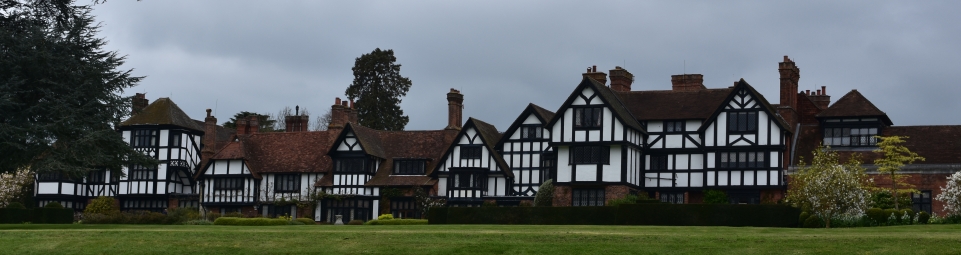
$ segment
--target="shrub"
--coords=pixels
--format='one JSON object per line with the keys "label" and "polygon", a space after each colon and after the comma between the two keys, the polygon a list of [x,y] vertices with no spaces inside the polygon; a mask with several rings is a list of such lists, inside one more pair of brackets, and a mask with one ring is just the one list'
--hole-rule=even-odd
{"label": "shrub", "polygon": [[727,195],[724,191],[716,190],[706,190],[704,193],[704,203],[707,204],[728,204],[730,203],[729,199]]}
{"label": "shrub", "polygon": [[360,220],[352,220],[348,222],[347,225],[363,225],[364,223],[364,221]]}
{"label": "shrub", "polygon": [[615,206],[629,204],[636,204],[638,199],[639,198],[635,195],[631,195],[629,194],[622,198],[614,199],[608,201],[607,205],[610,206]]}
{"label": "shrub", "polygon": [[429,224],[446,224],[448,215],[448,207],[433,207],[435,208],[430,208],[427,216]]}
{"label": "shrub", "polygon": [[213,222],[214,221],[218,218],[222,217],[223,216],[219,213],[213,212],[206,214],[206,220]]}
{"label": "shrub", "polygon": [[6,208],[13,209],[26,209],[26,208],[22,203],[18,202],[10,202],[6,207]]}
{"label": "shrub", "polygon": [[498,207],[497,202],[493,200],[484,200],[481,206],[484,207]]}
{"label": "shrub", "polygon": [[900,211],[901,218],[900,216],[901,222],[903,224],[912,224],[915,219],[915,213],[910,209],[904,209]]}
{"label": "shrub", "polygon": [[554,190],[553,181],[550,179],[548,179],[540,186],[534,200],[534,206],[541,207],[549,207],[553,205],[553,196]]}
{"label": "shrub", "polygon": [[800,214],[798,221],[798,226],[803,228],[805,220],[810,217],[810,213],[805,211]]}
{"label": "shrub", "polygon": [[824,222],[819,217],[815,215],[811,215],[811,216],[807,218],[804,222],[803,227],[806,228],[820,228],[824,227]]}
{"label": "shrub", "polygon": [[317,225],[317,221],[316,223],[313,219],[307,218],[297,218],[293,221],[301,222],[305,224],[306,225]]}
{"label": "shrub", "polygon": [[391,215],[393,214],[380,214],[382,215],[378,216],[378,220],[391,220],[395,218]]}
{"label": "shrub", "polygon": [[110,214],[119,213],[119,208],[117,208],[115,199],[111,197],[101,196],[92,200],[86,207],[84,211],[85,214]]}
{"label": "shrub", "polygon": [[287,222],[289,223],[287,224],[292,225],[307,225],[303,222],[294,220],[292,220]]}
{"label": "shrub", "polygon": [[926,224],[929,222],[930,216],[931,215],[924,211],[921,211],[918,215],[917,222],[920,224]]}
{"label": "shrub", "polygon": [[883,209],[879,208],[871,208],[867,210],[866,211],[866,215],[877,225],[882,225],[886,223],[889,215],[885,215],[885,213]]}
{"label": "shrub", "polygon": [[0,208],[0,223],[11,224],[18,224],[31,221],[31,210],[15,208]]}
{"label": "shrub", "polygon": [[72,209],[60,208],[53,208],[49,206],[42,208],[34,208],[32,211],[32,218],[31,222],[35,223],[52,224],[68,224],[73,223],[74,219],[74,212]]}
{"label": "shrub", "polygon": [[55,202],[50,202],[45,205],[44,208],[62,209],[65,208],[58,202],[57,202],[53,201]]}
{"label": "shrub", "polygon": [[288,225],[291,223],[289,221],[282,219],[258,218],[250,218],[228,217],[221,217],[214,221],[214,225],[222,225],[245,226],[259,226],[282,225]]}
{"label": "shrub", "polygon": [[125,212],[121,213],[121,224],[170,224],[170,221],[167,220],[167,216],[161,213],[148,211],[133,211],[129,212]]}
{"label": "shrub", "polygon": [[417,219],[394,219],[392,220],[373,220],[369,221],[364,225],[427,225],[429,220]]}
{"label": "shrub", "polygon": [[197,220],[201,220],[202,217],[200,216],[199,209],[186,207],[182,207],[180,208],[176,208],[167,212],[167,218],[168,224],[179,224],[183,222]]}
{"label": "shrub", "polygon": [[86,224],[118,224],[122,223],[121,216],[119,213],[104,214],[98,213],[84,213],[81,223]]}
{"label": "shrub", "polygon": [[231,212],[223,215],[222,217],[227,217],[244,218],[248,218],[250,217],[245,217],[245,215],[239,212]]}

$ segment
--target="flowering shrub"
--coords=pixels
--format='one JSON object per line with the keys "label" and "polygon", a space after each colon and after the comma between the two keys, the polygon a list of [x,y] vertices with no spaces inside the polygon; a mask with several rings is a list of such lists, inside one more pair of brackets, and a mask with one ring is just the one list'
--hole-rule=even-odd
{"label": "flowering shrub", "polygon": [[33,183],[35,174],[32,171],[22,168],[15,172],[9,173],[0,173],[0,208],[5,208],[10,203],[20,198],[24,193],[24,187]]}
{"label": "flowering shrub", "polygon": [[831,219],[842,217],[862,217],[868,206],[871,196],[868,188],[871,184],[860,161],[855,158],[844,165],[839,164],[837,153],[824,147],[819,147],[814,153],[814,157],[810,166],[802,165],[799,170],[791,179],[787,196],[787,201],[800,208],[809,208],[812,213],[825,221],[825,227],[831,228]]}
{"label": "flowering shrub", "polygon": [[945,203],[945,210],[948,215],[961,215],[961,171],[960,171],[953,174],[947,178],[947,183],[945,187],[941,187],[941,193],[936,198],[936,199]]}

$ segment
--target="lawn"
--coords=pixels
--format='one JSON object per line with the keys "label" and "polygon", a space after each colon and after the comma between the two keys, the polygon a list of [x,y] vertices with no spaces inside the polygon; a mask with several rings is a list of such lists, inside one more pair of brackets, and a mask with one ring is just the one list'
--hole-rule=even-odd
{"label": "lawn", "polygon": [[566,254],[822,254],[961,254],[961,225],[923,225],[867,228],[815,229],[704,227],[608,226],[457,225],[375,226],[278,226],[256,227],[210,226],[89,225],[0,225],[0,254],[84,253],[107,254],[135,253],[174,254],[198,253],[209,254],[243,253],[324,254]]}

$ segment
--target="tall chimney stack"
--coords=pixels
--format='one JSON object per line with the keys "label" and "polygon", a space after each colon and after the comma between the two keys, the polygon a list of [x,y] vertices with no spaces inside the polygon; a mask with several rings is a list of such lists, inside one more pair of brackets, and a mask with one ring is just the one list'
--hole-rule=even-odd
{"label": "tall chimney stack", "polygon": [[826,109],[829,107],[830,103],[830,97],[826,92],[826,86],[821,86],[821,89],[817,91],[818,93],[814,95],[809,95],[809,98],[822,110]]}
{"label": "tall chimney stack", "polygon": [[211,115],[211,109],[206,109],[207,114],[204,123],[204,135],[202,139],[201,163],[201,167],[205,166],[207,161],[216,153],[216,139],[218,135],[217,130],[217,119]]}
{"label": "tall chimney stack", "polygon": [[138,114],[143,111],[144,107],[145,109],[149,102],[149,100],[145,98],[145,94],[143,93],[136,93],[132,100],[132,110],[131,115],[135,115]]}
{"label": "tall chimney stack", "polygon": [[347,121],[347,113],[345,107],[342,103],[341,99],[339,97],[335,99],[335,103],[331,107],[331,118],[328,124],[328,130],[339,129],[343,129]]}
{"label": "tall chimney stack", "polygon": [[296,106],[296,110],[295,115],[291,116],[285,116],[285,128],[286,132],[304,132],[308,131],[309,116],[305,115],[299,115],[299,106]]}
{"label": "tall chimney stack", "polygon": [[596,65],[587,68],[587,72],[583,74],[581,74],[585,77],[587,77],[597,81],[602,84],[606,84],[607,80],[607,74],[606,74],[602,72],[597,72]]}
{"label": "tall chimney stack", "polygon": [[631,86],[634,78],[633,74],[619,66],[616,66],[615,68],[609,71],[610,82],[610,86],[612,90],[616,91],[623,92],[631,91]]}
{"label": "tall chimney stack", "polygon": [[447,94],[449,115],[448,113],[448,126],[444,129],[451,130],[461,130],[462,126],[462,119],[463,101],[464,97],[458,90],[451,88],[450,92]]}
{"label": "tall chimney stack", "polygon": [[674,91],[695,91],[706,90],[706,88],[703,84],[703,74],[683,74],[681,75],[671,75],[672,89]]}
{"label": "tall chimney stack", "polygon": [[796,96],[798,93],[799,69],[794,62],[788,56],[784,56],[784,61],[779,63],[780,85],[780,106],[788,106],[797,110],[797,105]]}

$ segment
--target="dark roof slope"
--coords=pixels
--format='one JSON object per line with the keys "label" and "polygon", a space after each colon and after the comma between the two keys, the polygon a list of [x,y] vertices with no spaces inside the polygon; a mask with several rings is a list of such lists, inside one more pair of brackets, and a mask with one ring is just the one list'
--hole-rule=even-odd
{"label": "dark roof slope", "polygon": [[550,111],[532,103],[530,103],[528,107],[532,108],[532,110],[544,121],[542,121],[545,126],[554,116],[556,114],[552,111]]}
{"label": "dark roof slope", "polygon": [[365,152],[368,154],[384,159],[388,158],[382,145],[381,138],[379,133],[388,131],[375,130],[355,124],[348,123],[344,130],[351,130],[356,136]]}
{"label": "dark roof slope", "polygon": [[[956,164],[961,163],[961,126],[893,126],[883,129],[882,135],[889,136],[908,136],[903,145],[920,156],[925,157],[926,161],[918,161],[913,164]],[[806,125],[801,128],[795,159],[795,165],[799,157],[803,157],[805,162],[810,162],[813,154],[811,153],[821,142],[822,134],[819,126],[811,125]],[[856,149],[836,148],[843,163],[856,153],[861,155],[861,159],[864,164],[873,164],[874,160],[880,158],[880,154],[872,151],[873,147]]]}
{"label": "dark roof slope", "polygon": [[893,124],[886,114],[878,108],[869,100],[856,90],[852,90],[839,99],[829,107],[816,116],[820,118],[829,117],[880,117],[888,126]]}
{"label": "dark roof slope", "polygon": [[439,163],[448,145],[452,143],[458,132],[457,130],[433,130],[431,131],[377,131],[383,149],[386,157],[379,167],[374,177],[365,184],[369,186],[413,186],[432,185],[437,181],[426,175],[393,175],[394,159],[427,159],[426,169],[431,169]]}
{"label": "dark roof slope", "polygon": [[[574,99],[579,96],[584,87],[590,87],[599,97],[603,101],[609,104],[609,108],[615,116],[622,121],[625,125],[633,128],[641,132],[645,132],[635,117],[627,109],[618,97],[613,93],[616,93],[603,84],[595,80],[588,77],[583,77],[582,81],[579,84],[561,107],[558,112],[562,112],[570,106]],[[549,122],[548,126],[553,125],[563,115],[555,115]]]}
{"label": "dark roof slope", "polygon": [[724,88],[722,89],[711,89],[696,91],[675,91],[671,90],[651,91],[638,91],[614,92],[620,99],[637,120],[670,120],[693,119],[708,119],[714,112],[724,101],[731,92],[733,88]]}
{"label": "dark roof slope", "polygon": [[146,125],[174,125],[198,131],[204,131],[203,125],[192,119],[171,100],[168,98],[160,98],[155,101],[146,107],[139,113],[122,122],[119,126]]}
{"label": "dark roof slope", "polygon": [[308,173],[319,173],[328,172],[331,168],[331,160],[327,152],[333,139],[328,131],[316,131],[312,132],[288,132],[258,133],[241,138],[245,145],[245,150],[247,157],[247,163],[251,170],[260,173],[280,173],[285,172]]}

